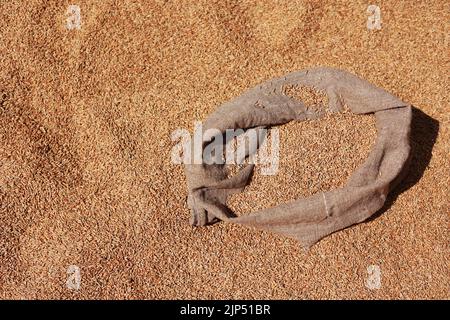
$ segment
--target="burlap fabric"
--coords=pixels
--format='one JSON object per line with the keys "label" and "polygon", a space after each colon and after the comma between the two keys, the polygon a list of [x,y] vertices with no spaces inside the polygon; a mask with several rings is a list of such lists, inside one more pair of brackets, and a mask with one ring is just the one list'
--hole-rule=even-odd
{"label": "burlap fabric", "polygon": [[[236,175],[229,177],[227,166],[220,164],[185,164],[188,186],[188,205],[192,212],[191,225],[202,226],[222,220],[267,230],[296,239],[307,248],[329,234],[365,220],[382,208],[390,191],[405,173],[410,152],[409,136],[412,113],[411,106],[385,91],[345,71],[329,68],[315,68],[289,74],[283,77],[270,80],[249,90],[237,98],[225,103],[209,116],[203,124],[203,130],[218,129],[222,134],[228,129],[267,127],[283,124],[293,120],[297,121],[320,118],[326,111],[326,107],[310,109],[303,102],[285,95],[283,88],[290,85],[295,85],[311,87],[325,92],[329,98],[328,112],[341,112],[346,105],[354,114],[375,113],[378,137],[367,159],[352,175],[342,188],[320,193],[274,207],[254,212],[248,215],[236,216],[226,205],[227,196],[236,192],[241,192],[249,182],[254,167],[251,163],[245,167]],[[212,139],[208,139],[202,145],[203,150]]]}

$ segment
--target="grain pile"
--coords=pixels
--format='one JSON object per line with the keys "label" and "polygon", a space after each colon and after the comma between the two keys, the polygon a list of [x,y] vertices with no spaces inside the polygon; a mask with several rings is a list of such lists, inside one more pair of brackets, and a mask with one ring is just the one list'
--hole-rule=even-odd
{"label": "grain pile", "polygon": [[313,110],[323,108],[328,105],[328,96],[323,92],[314,88],[305,86],[291,85],[287,85],[283,87],[283,93],[295,99],[297,99],[303,102],[307,108]]}
{"label": "grain pile", "polygon": [[[97,0],[55,1],[0,1],[0,192],[0,298],[155,298],[271,298],[294,299],[323,298],[449,298],[448,215],[449,156],[448,103],[448,38],[449,4],[439,0],[411,4],[406,1],[380,1],[382,30],[367,30],[367,1],[289,1],[273,3],[269,1],[130,1]],[[202,120],[219,105],[262,81],[293,71],[321,65],[346,69],[416,106],[412,127],[413,156],[410,173],[391,197],[382,213],[370,221],[331,235],[306,252],[294,241],[263,232],[223,223],[207,228],[190,227],[183,166],[171,163],[172,131],[182,128],[193,130],[194,121]],[[263,177],[253,188],[267,186],[263,192],[285,191],[286,197],[276,197],[250,205],[264,206],[311,191],[304,176],[313,176],[321,171],[293,162],[295,175],[282,166],[289,156],[296,157],[308,144],[293,144],[293,132],[323,147],[317,135],[325,134],[346,137],[345,125],[353,122],[355,133],[365,124],[370,127],[371,117],[342,115],[343,119],[289,124],[282,128],[281,138],[285,143],[280,176]],[[305,162],[325,168],[327,184],[309,186],[318,189],[338,185],[361,159],[372,140],[361,140],[354,146],[342,141],[345,148],[362,148],[354,160],[342,148],[336,151],[307,149]],[[68,4],[77,4],[81,9],[82,29],[66,30]],[[70,265],[79,266],[82,286],[77,290],[66,287]],[[377,265],[382,275],[379,289],[365,286],[370,265]],[[238,205],[245,212],[250,198],[242,194]],[[339,163],[344,168],[342,176],[334,174],[333,167]],[[336,158],[332,165],[320,157]]]}
{"label": "grain pile", "polygon": [[[273,175],[263,175],[260,167],[268,164],[257,164],[251,184],[247,187],[243,193],[232,195],[229,200],[230,207],[237,213],[246,213],[278,205],[285,202],[312,195],[316,193],[342,187],[353,172],[365,161],[376,138],[377,134],[374,115],[356,115],[347,110],[341,113],[327,113],[323,118],[298,122],[291,122],[285,125],[278,127],[280,140],[279,165],[277,173]],[[319,101],[323,101],[310,90],[302,90],[306,95],[309,106],[317,106]],[[272,139],[268,137],[267,142],[270,148]]]}

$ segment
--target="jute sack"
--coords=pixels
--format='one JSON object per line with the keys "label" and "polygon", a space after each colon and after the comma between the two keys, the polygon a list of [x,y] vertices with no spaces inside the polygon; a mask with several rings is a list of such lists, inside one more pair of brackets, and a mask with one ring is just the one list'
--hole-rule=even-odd
{"label": "jute sack", "polygon": [[[329,68],[315,68],[288,74],[283,77],[270,80],[249,90],[240,96],[222,105],[203,122],[202,130],[216,129],[223,134],[229,129],[240,129],[263,128],[283,124],[293,120],[297,121],[320,118],[325,112],[325,107],[310,109],[302,102],[284,94],[284,86],[301,86],[323,91],[327,94],[329,102],[329,112],[341,112],[346,105],[354,114],[375,113],[378,134],[375,144],[366,160],[351,176],[344,187],[297,200],[242,216],[236,216],[226,205],[227,197],[233,193],[241,192],[249,182],[254,165],[249,164],[231,178],[225,164],[200,164],[186,163],[185,168],[188,187],[188,205],[192,213],[191,224],[197,226],[204,226],[221,220],[267,230],[296,239],[305,247],[309,247],[325,236],[354,224],[362,222],[381,209],[389,192],[402,177],[406,169],[410,152],[409,138],[412,113],[411,106],[385,91],[345,71]],[[210,137],[203,142],[202,149],[206,148],[214,137]]]}

